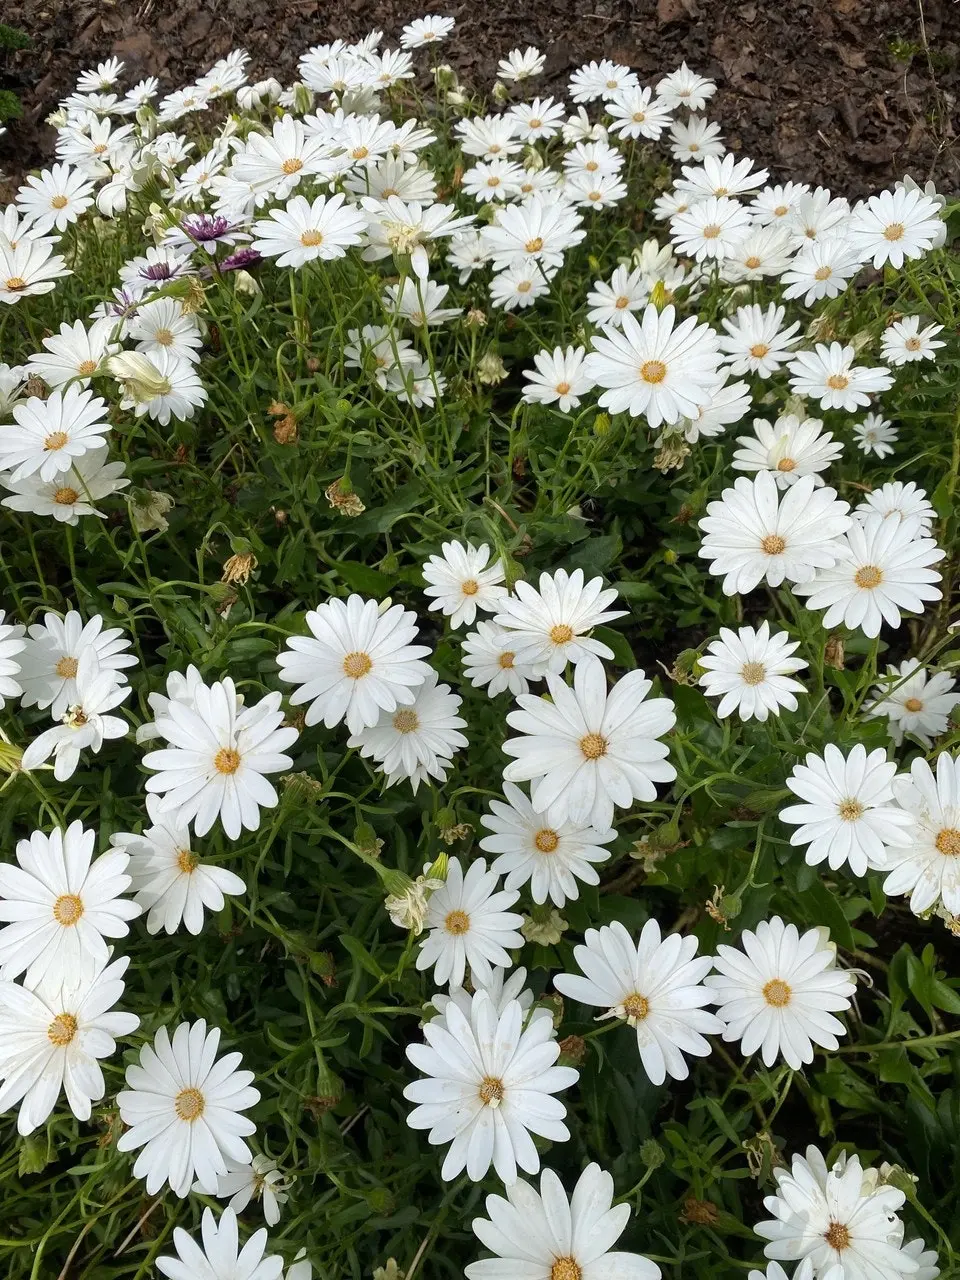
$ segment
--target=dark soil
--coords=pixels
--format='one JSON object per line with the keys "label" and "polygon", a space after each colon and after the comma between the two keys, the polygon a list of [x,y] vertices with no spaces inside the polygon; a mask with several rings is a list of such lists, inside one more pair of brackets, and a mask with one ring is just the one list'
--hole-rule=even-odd
{"label": "dark soil", "polygon": [[[494,81],[497,59],[513,47],[532,43],[548,54],[546,85],[561,90],[570,71],[587,59],[608,56],[632,66],[647,83],[685,60],[720,83],[710,114],[722,123],[727,144],[769,167],[773,179],[806,179],[855,197],[879,188],[908,171],[921,180],[932,176],[946,192],[960,188],[960,154],[956,134],[960,93],[960,2],[954,0],[524,0],[502,5],[485,0],[432,0],[426,7],[455,15],[458,24],[444,52],[466,82],[487,88]],[[4,6],[3,20],[27,30],[35,46],[1,60],[2,84],[20,93],[26,112],[0,142],[0,164],[14,176],[51,160],[52,132],[42,120],[72,88],[78,72],[113,54],[124,59],[130,81],[154,73],[168,90],[187,82],[232,48],[242,45],[252,54],[254,74],[273,74],[287,83],[295,77],[297,58],[310,44],[338,37],[357,38],[376,25],[394,41],[403,23],[426,10],[410,0],[117,0],[17,0]]]}

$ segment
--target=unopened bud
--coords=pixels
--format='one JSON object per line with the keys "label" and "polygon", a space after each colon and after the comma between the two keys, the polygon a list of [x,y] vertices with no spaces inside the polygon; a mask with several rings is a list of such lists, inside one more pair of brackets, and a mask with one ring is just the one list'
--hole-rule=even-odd
{"label": "unopened bud", "polygon": [[655,1139],[647,1139],[642,1144],[640,1150],[640,1157],[643,1164],[648,1168],[654,1169],[659,1167],[664,1163],[666,1158],[664,1150]]}
{"label": "unopened bud", "polygon": [[126,351],[106,358],[106,370],[120,382],[125,396],[138,403],[145,403],[161,395],[168,395],[172,389],[169,381],[146,356],[139,352]]}

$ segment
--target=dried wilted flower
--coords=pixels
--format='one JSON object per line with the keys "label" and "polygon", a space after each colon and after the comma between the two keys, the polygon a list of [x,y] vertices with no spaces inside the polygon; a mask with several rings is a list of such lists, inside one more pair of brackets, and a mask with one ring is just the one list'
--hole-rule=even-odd
{"label": "dried wilted flower", "polygon": [[556,909],[552,909],[541,920],[530,916],[524,916],[520,931],[526,941],[545,946],[556,945],[560,940],[563,934],[569,927],[568,923]]}
{"label": "dried wilted flower", "polygon": [[725,896],[725,887],[714,885],[714,895],[703,905],[710,918],[723,927],[725,931],[729,931],[729,925],[727,916],[722,909]]}
{"label": "dried wilted flower", "polygon": [[154,530],[164,532],[170,527],[165,515],[175,506],[174,499],[167,493],[149,490],[136,490],[131,494],[130,511],[131,523],[138,532],[142,533]]}
{"label": "dried wilted flower", "polygon": [[241,553],[230,556],[224,564],[221,581],[225,583],[244,585],[248,582],[251,574],[258,564],[257,558],[251,553]]}
{"label": "dried wilted flower", "polygon": [[275,423],[273,430],[274,438],[278,444],[287,445],[295,443],[298,438],[298,425],[296,419],[292,413],[286,415]]}
{"label": "dried wilted flower", "polygon": [[344,476],[331,483],[325,491],[325,496],[332,507],[346,517],[356,517],[362,514],[366,509],[364,504],[356,493],[345,486],[349,484]]}
{"label": "dried wilted flower", "polygon": [[493,351],[487,351],[478,362],[476,370],[477,381],[485,385],[495,385],[503,381],[507,376],[507,370],[499,354]]}
{"label": "dried wilted flower", "polygon": [[664,441],[654,458],[653,467],[663,473],[680,468],[691,451],[690,446],[681,438],[675,438]]}
{"label": "dried wilted flower", "polygon": [[477,308],[473,308],[468,311],[466,318],[466,324],[470,327],[482,328],[486,326],[487,322],[487,318],[486,313],[481,309]]}
{"label": "dried wilted flower", "polygon": [[830,635],[827,640],[824,652],[824,661],[825,665],[837,670],[844,670],[845,655],[844,640],[840,635]]}
{"label": "dried wilted flower", "polygon": [[719,1214],[715,1205],[708,1201],[699,1200],[693,1197],[688,1197],[684,1202],[683,1212],[680,1216],[681,1220],[686,1223],[708,1226],[713,1225],[718,1221]]}
{"label": "dried wilted flower", "polygon": [[461,823],[456,825],[444,828],[440,832],[441,838],[446,844],[450,845],[468,836],[474,829],[472,825],[467,823]]}
{"label": "dried wilted flower", "polygon": [[204,286],[196,276],[187,276],[185,280],[185,293],[180,299],[181,308],[184,315],[194,314],[204,309],[205,301],[205,293]]}

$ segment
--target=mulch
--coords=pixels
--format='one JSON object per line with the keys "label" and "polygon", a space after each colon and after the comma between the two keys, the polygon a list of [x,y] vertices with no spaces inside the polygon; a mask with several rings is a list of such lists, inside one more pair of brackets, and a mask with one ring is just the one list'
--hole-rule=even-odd
{"label": "mulch", "polygon": [[[430,4],[458,20],[444,55],[469,85],[491,86],[498,59],[512,47],[535,44],[548,55],[546,86],[561,91],[569,72],[586,59],[608,56],[633,67],[644,82],[654,81],[682,60],[720,82],[710,115],[722,123],[727,145],[768,166],[773,180],[803,179],[856,198],[886,185],[907,171],[920,180],[933,177],[947,193],[960,189],[960,154],[956,133],[960,92],[960,2],[949,0],[516,0],[508,5],[479,0]],[[311,44],[336,38],[356,39],[376,25],[394,41],[403,23],[425,11],[409,0],[205,0],[189,5],[179,0],[21,0],[5,5],[3,20],[30,33],[34,48],[0,57],[0,83],[20,93],[26,112],[0,142],[0,166],[16,177],[51,160],[53,133],[43,119],[72,88],[78,72],[113,54],[125,60],[130,81],[156,74],[168,89],[186,83],[231,49],[241,45],[252,54],[255,74],[273,74],[286,83],[295,78],[298,55]]]}

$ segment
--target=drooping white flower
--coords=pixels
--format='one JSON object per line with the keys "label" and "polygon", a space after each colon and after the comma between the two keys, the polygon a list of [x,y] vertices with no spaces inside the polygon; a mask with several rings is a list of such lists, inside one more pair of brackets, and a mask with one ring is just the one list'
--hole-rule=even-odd
{"label": "drooping white flower", "polygon": [[152,1045],[142,1047],[138,1063],[126,1067],[126,1088],[116,1096],[122,1122],[128,1126],[117,1142],[120,1152],[141,1149],[133,1167],[134,1177],[145,1178],[147,1195],[155,1195],[166,1182],[177,1196],[186,1196],[195,1177],[204,1194],[217,1195],[218,1178],[227,1172],[226,1159],[243,1165],[253,1157],[245,1139],[255,1131],[254,1123],[242,1114],[258,1101],[261,1093],[251,1086],[255,1073],[240,1069],[241,1053],[230,1053],[217,1060],[221,1032],[202,1020],[177,1025],[171,1038],[165,1026],[161,1026]]}
{"label": "drooping white flower", "polygon": [[485,543],[477,547],[470,543],[450,541],[442,543],[441,555],[430,555],[423,567],[423,576],[428,585],[423,589],[430,602],[428,607],[450,618],[452,628],[474,625],[478,608],[494,613],[507,595],[504,566],[498,558],[490,564],[490,547]]}
{"label": "drooping white flower", "polygon": [[653,685],[642,670],[628,672],[608,691],[603,664],[590,653],[575,666],[573,688],[556,675],[546,675],[551,702],[529,694],[517,698],[520,709],[507,715],[507,723],[522,735],[507,741],[502,749],[513,758],[504,771],[505,781],[531,781],[531,803],[552,824],[574,821],[605,831],[611,827],[615,806],[628,807],[635,799],[650,801],[656,797],[656,784],[673,780],[677,773],[668,759],[669,747],[659,739],[675,725],[674,703],[664,697],[645,701]]}
{"label": "drooping white flower", "polygon": [[911,819],[895,804],[893,785],[898,765],[887,760],[886,751],[880,747],[868,753],[859,742],[845,755],[834,743],[825,744],[822,755],[810,752],[785,780],[785,785],[802,802],[780,810],[781,821],[797,828],[790,835],[791,846],[805,846],[805,860],[811,867],[825,862],[834,871],[847,863],[854,875],[865,875],[868,869],[882,869],[886,866],[888,843],[895,842]]}
{"label": "drooping white flower", "polygon": [[698,664],[705,671],[698,681],[708,696],[722,696],[716,713],[721,719],[736,711],[743,722],[753,718],[765,723],[770,714],[779,715],[782,707],[792,711],[797,709],[796,693],[804,691],[804,685],[792,677],[809,663],[793,656],[800,642],[791,640],[788,633],[780,630],[771,636],[769,623],[765,620],[759,628],[741,627],[736,633],[727,628],[720,628],[720,639],[711,642]]}
{"label": "drooping white flower", "polygon": [[124,737],[130,727],[120,716],[109,715],[131,694],[130,686],[119,684],[116,671],[99,668],[94,648],[90,647],[82,651],[75,677],[75,701],[66,707],[61,717],[61,723],[39,734],[26,748],[21,759],[21,767],[28,771],[38,768],[52,755],[54,759],[54,777],[61,782],[72,776],[78,765],[81,751],[88,748],[98,754],[105,741]]}
{"label": "drooping white flower", "polygon": [[795,926],[777,917],[759,923],[755,931],[744,930],[741,936],[742,951],[721,943],[714,965],[717,972],[704,980],[713,993],[725,1041],[739,1041],[741,1052],[747,1057],[760,1050],[763,1064],[770,1068],[780,1055],[794,1071],[814,1060],[814,1045],[836,1050],[839,1036],[845,1034],[845,1026],[833,1013],[848,1010],[857,984],[851,974],[836,967],[835,948],[826,944],[819,929],[810,929],[801,935]]}
{"label": "drooping white flower", "polygon": [[20,697],[24,691],[22,685],[22,660],[20,656],[26,647],[25,629],[23,625],[5,622],[6,610],[0,610],[0,711],[5,704],[6,699],[14,699]]}
{"label": "drooping white flower", "polygon": [[242,1213],[253,1200],[261,1199],[264,1218],[268,1226],[275,1226],[280,1220],[282,1206],[288,1199],[286,1191],[289,1184],[275,1161],[262,1154],[256,1154],[251,1163],[239,1164],[227,1159],[227,1173],[219,1175],[217,1181],[217,1198],[222,1199],[229,1197],[229,1209],[238,1214]]}
{"label": "drooping white flower", "polygon": [[407,1118],[411,1128],[428,1130],[432,1145],[450,1144],[441,1168],[442,1179],[452,1181],[464,1170],[472,1181],[480,1181],[491,1165],[507,1186],[517,1181],[517,1169],[536,1174],[541,1160],[530,1133],[558,1142],[566,1141],[570,1134],[563,1121],[567,1108],[552,1095],[575,1084],[580,1074],[573,1068],[555,1065],[560,1052],[551,1018],[533,1018],[524,1029],[524,1013],[518,1000],[511,1000],[499,1015],[490,995],[481,989],[471,998],[469,1019],[453,1000],[442,1017],[424,1025],[425,1044],[408,1044],[406,1055],[425,1077],[406,1085],[403,1096],[417,1105]]}
{"label": "drooping white flower", "polygon": [[589,633],[594,627],[624,615],[626,611],[609,608],[617,599],[616,588],[603,588],[603,580],[598,576],[585,583],[583,570],[579,568],[570,573],[561,568],[552,573],[542,572],[537,589],[522,579],[515,583],[512,594],[501,599],[493,621],[509,634],[512,649],[519,663],[532,666],[538,675],[563,672],[568,662],[578,663],[591,654],[608,659],[614,656],[608,646],[590,637]]}
{"label": "drooping white flower", "polygon": [[635,1031],[643,1069],[653,1084],[661,1085],[668,1075],[675,1079],[686,1079],[689,1071],[685,1056],[706,1057],[711,1049],[703,1035],[721,1032],[722,1022],[704,1007],[712,1002],[711,992],[701,983],[714,964],[711,956],[696,957],[698,945],[695,935],[670,934],[663,938],[658,922],[648,919],[636,943],[620,922],[586,931],[584,944],[574,947],[575,958],[584,975],[559,974],[553,983],[562,994],[585,1004],[606,1009],[602,1017],[624,1018]]}
{"label": "drooping white flower", "polygon": [[960,764],[948,752],[937,755],[935,773],[924,758],[913,759],[909,773],[896,778],[892,786],[896,801],[910,821],[906,828],[897,832],[898,847],[890,849],[887,864],[890,873],[884,882],[884,891],[889,894],[910,895],[910,908],[917,915],[941,903],[952,916],[960,915]]}
{"label": "drooping white flower", "polygon": [[449,982],[456,986],[462,986],[468,965],[482,984],[490,981],[492,964],[509,968],[513,962],[508,949],[523,946],[523,939],[517,931],[523,917],[509,910],[520,896],[514,889],[500,889],[500,874],[488,869],[484,858],[472,861],[465,874],[457,858],[450,858],[447,880],[429,897],[427,918],[428,936],[421,942],[416,963],[418,970],[433,968],[434,983],[441,985]]}
{"label": "drooping white flower", "polygon": [[879,413],[868,413],[862,423],[855,424],[853,430],[854,437],[863,453],[881,458],[891,455],[894,451],[893,446],[899,438],[899,429],[895,427]]}
{"label": "drooping white flower", "polygon": [[949,672],[936,672],[930,675],[917,658],[909,658],[898,666],[887,666],[885,683],[874,688],[863,712],[869,717],[885,716],[888,721],[888,733],[895,744],[900,746],[906,733],[912,734],[929,750],[933,745],[934,738],[949,731],[951,711],[960,703],[960,692],[954,692],[957,682]]}

